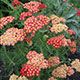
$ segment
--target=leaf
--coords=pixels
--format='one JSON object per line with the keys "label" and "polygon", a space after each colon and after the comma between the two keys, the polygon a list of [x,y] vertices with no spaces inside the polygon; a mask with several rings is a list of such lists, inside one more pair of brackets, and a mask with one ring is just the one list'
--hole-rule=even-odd
{"label": "leaf", "polygon": [[67,20],[66,23],[69,23],[74,22],[78,24],[78,21],[77,20],[69,19],[71,20]]}

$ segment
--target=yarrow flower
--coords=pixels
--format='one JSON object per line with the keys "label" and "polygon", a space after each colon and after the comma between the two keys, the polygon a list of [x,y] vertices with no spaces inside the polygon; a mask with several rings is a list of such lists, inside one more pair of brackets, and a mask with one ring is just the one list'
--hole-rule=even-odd
{"label": "yarrow flower", "polygon": [[[38,30],[44,26],[44,23],[46,26],[49,22],[47,17],[43,15],[38,15],[40,16],[34,17],[34,16],[27,18],[25,22],[24,21],[25,27],[24,25],[24,30],[26,30],[26,33],[32,33],[30,32],[34,33]],[[39,21],[38,19],[39,17]]]}
{"label": "yarrow flower", "polygon": [[20,76],[20,77],[14,74],[12,74],[9,79],[10,80],[29,80],[24,76]]}
{"label": "yarrow flower", "polygon": [[23,7],[25,9],[27,9],[31,12],[36,13],[40,11],[41,9],[46,7],[46,5],[44,4],[39,3],[41,2],[31,1],[29,2],[24,4]]}
{"label": "yarrow flower", "polygon": [[60,48],[63,44],[63,43],[62,39],[61,39],[57,37],[55,37],[48,39],[47,42],[48,45],[52,45],[56,48]]}
{"label": "yarrow flower", "polygon": [[24,37],[25,39],[25,34],[23,29],[20,29],[12,27],[12,28],[7,29],[7,30],[4,34],[0,36],[0,44],[5,45],[10,45],[15,46],[13,45],[19,41],[23,41]]}
{"label": "yarrow flower", "polygon": [[4,17],[0,18],[0,28],[1,30],[3,26],[8,24],[9,23],[7,22],[12,23],[15,18],[16,17],[10,16],[6,16],[8,17]]}
{"label": "yarrow flower", "polygon": [[30,47],[32,45],[32,41],[30,37],[26,37],[28,38],[25,38],[25,40],[29,45]]}
{"label": "yarrow flower", "polygon": [[32,16],[32,13],[30,12],[22,12],[20,15],[19,21],[20,20],[26,20],[24,19],[28,16]]}
{"label": "yarrow flower", "polygon": [[76,71],[80,72],[80,63],[79,59],[75,59],[74,62],[73,60],[71,64],[72,68],[76,69]]}
{"label": "yarrow flower", "polygon": [[50,67],[53,66],[54,67],[60,64],[61,63],[59,57],[55,56],[54,57],[50,57],[48,60],[49,65]]}
{"label": "yarrow flower", "polygon": [[39,74],[41,70],[39,67],[31,65],[27,65],[25,66],[20,70],[20,74],[23,76],[27,76],[30,77],[35,76],[39,76]]}
{"label": "yarrow flower", "polygon": [[[20,5],[21,5],[21,2],[17,0],[15,0],[12,2],[12,6],[14,6],[15,8]],[[16,5],[17,5],[18,6],[16,6]]]}
{"label": "yarrow flower", "polygon": [[75,14],[78,16],[80,16],[80,10]]}
{"label": "yarrow flower", "polygon": [[38,66],[39,68],[46,69],[48,66],[48,60],[44,59],[43,53],[38,54],[36,51],[29,51],[26,56],[28,59],[27,64],[34,65],[34,66]]}
{"label": "yarrow flower", "polygon": [[51,77],[47,80],[58,80],[53,77]]}
{"label": "yarrow flower", "polygon": [[59,23],[61,24],[56,24],[52,26],[50,30],[51,32],[55,32],[56,34],[63,31],[64,30],[65,31],[69,28],[64,24]]}
{"label": "yarrow flower", "polygon": [[75,36],[75,31],[73,30],[69,30],[71,29],[67,30],[67,31],[70,35],[74,34]]}
{"label": "yarrow flower", "polygon": [[69,46],[73,47],[69,50],[72,52],[76,52],[76,50],[75,46],[76,48],[76,44],[73,40],[70,44],[69,42]]}
{"label": "yarrow flower", "polygon": [[57,16],[53,14],[50,16],[50,20],[52,20],[52,24],[54,25],[55,24],[59,24],[61,22],[66,22],[66,20],[64,18],[60,17],[60,18]]}
{"label": "yarrow flower", "polygon": [[53,77],[66,78],[68,74],[69,77],[70,76],[74,74],[74,69],[73,71],[72,67],[68,66],[65,64],[63,65],[62,65],[59,67],[55,69],[54,69],[52,73]]}

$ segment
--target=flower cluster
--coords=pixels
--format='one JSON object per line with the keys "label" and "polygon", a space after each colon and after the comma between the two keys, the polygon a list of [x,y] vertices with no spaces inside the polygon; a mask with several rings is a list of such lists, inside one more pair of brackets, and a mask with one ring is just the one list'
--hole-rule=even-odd
{"label": "flower cluster", "polygon": [[[34,16],[27,18],[25,22],[24,21],[25,27],[24,25],[24,30],[26,30],[26,33],[30,33],[33,32],[34,33],[38,30],[44,26],[44,23],[46,26],[49,22],[48,18],[47,17],[43,15],[38,15],[40,16],[34,17]],[[38,19],[39,17],[39,21]]]}
{"label": "flower cluster", "polygon": [[0,28],[1,30],[3,26],[8,24],[9,23],[7,22],[12,23],[15,18],[16,17],[10,16],[6,16],[8,17],[4,17],[0,18]]}
{"label": "flower cluster", "polygon": [[26,65],[20,70],[20,74],[23,76],[27,76],[30,77],[35,76],[39,76],[39,74],[41,70],[39,67],[35,66],[28,64],[30,65]]}
{"label": "flower cluster", "polygon": [[71,35],[74,34],[75,36],[75,31],[70,29],[66,31]]}
{"label": "flower cluster", "polygon": [[55,24],[59,24],[61,22],[66,22],[66,20],[64,18],[60,17],[60,18],[57,16],[53,14],[53,15],[50,16],[50,20],[52,20],[52,24],[54,25]]}
{"label": "flower cluster", "polygon": [[25,37],[24,30],[22,29],[20,29],[12,27],[12,28],[7,29],[7,30],[4,34],[0,36],[0,44],[5,45],[10,45],[15,46],[13,45],[19,41],[23,41],[24,37]]}
{"label": "flower cluster", "polygon": [[18,6],[21,5],[21,2],[17,0],[15,0],[12,2],[12,6],[14,6],[14,8],[18,7],[15,5],[19,5]]}
{"label": "flower cluster", "polygon": [[53,66],[54,67],[60,64],[61,63],[59,57],[55,56],[54,57],[50,57],[48,60],[49,66]]}
{"label": "flower cluster", "polygon": [[53,77],[51,77],[47,80],[58,80]]}
{"label": "flower cluster", "polygon": [[60,24],[56,24],[52,26],[50,30],[51,32],[55,32],[57,35],[58,32],[62,32],[64,30],[65,31],[69,28],[64,24],[58,23]]}
{"label": "flower cluster", "polygon": [[28,16],[32,16],[32,13],[30,12],[22,12],[20,15],[19,21],[20,20],[26,20],[24,19]]}
{"label": "flower cluster", "polygon": [[60,48],[63,44],[63,43],[62,39],[61,39],[57,37],[55,37],[48,39],[47,42],[48,45],[52,45],[56,48]]}
{"label": "flower cluster", "polygon": [[28,38],[25,38],[25,40],[29,45],[30,47],[32,45],[32,41],[30,37],[26,37]]}
{"label": "flower cluster", "polygon": [[28,60],[27,63],[28,64],[35,66],[38,66],[39,68],[46,69],[48,66],[48,60],[44,59],[43,53],[38,54],[36,51],[29,51],[26,56]]}
{"label": "flower cluster", "polygon": [[31,12],[36,13],[40,11],[41,9],[46,7],[46,5],[45,4],[41,4],[40,2],[31,1],[29,2],[24,4],[23,7],[25,9],[27,9]]}
{"label": "flower cluster", "polygon": [[70,44],[69,42],[69,46],[73,47],[69,50],[72,52],[75,52],[76,50],[76,44],[73,40]]}
{"label": "flower cluster", "polygon": [[75,59],[74,62],[73,60],[71,64],[72,68],[76,69],[76,71],[80,72],[80,63],[79,59]]}
{"label": "flower cluster", "polygon": [[78,16],[80,16],[80,10],[75,14]]}
{"label": "flower cluster", "polygon": [[[71,39],[66,39],[64,35],[60,35],[55,37],[54,37],[47,40],[47,44],[50,45],[52,45],[56,48],[60,48],[61,46],[65,46],[63,47],[68,46],[69,47],[70,46],[76,49],[75,46],[76,48],[76,43],[75,42],[70,40]],[[71,49],[70,48],[70,50],[71,50]]]}
{"label": "flower cluster", "polygon": [[12,74],[9,79],[10,80],[29,80],[24,76],[19,76],[21,77],[16,76],[18,75]]}
{"label": "flower cluster", "polygon": [[53,70],[52,74],[54,77],[65,78],[66,78],[67,75],[70,76],[74,74],[74,69],[73,71],[72,67],[68,66],[65,64],[63,65],[62,65],[59,67]]}

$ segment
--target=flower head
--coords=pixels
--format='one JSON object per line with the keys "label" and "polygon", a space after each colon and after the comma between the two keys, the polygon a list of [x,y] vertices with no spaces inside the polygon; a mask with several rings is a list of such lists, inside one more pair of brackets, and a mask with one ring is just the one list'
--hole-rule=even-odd
{"label": "flower head", "polygon": [[75,31],[73,30],[69,30],[71,29],[67,30],[70,35],[74,34],[75,36]]}
{"label": "flower head", "polygon": [[73,60],[71,64],[72,68],[76,69],[76,71],[80,72],[80,63],[79,59],[75,59],[74,62]]}
{"label": "flower head", "polygon": [[44,59],[43,53],[38,54],[36,51],[29,51],[27,55],[26,55],[28,59],[27,65],[28,64],[40,67],[40,68],[45,69],[48,67],[48,60]]}
{"label": "flower head", "polygon": [[20,70],[20,74],[23,76],[27,76],[30,77],[35,76],[39,76],[39,74],[41,70],[39,67],[31,65],[27,65],[25,66]]}
{"label": "flower head", "polygon": [[12,28],[7,29],[7,30],[4,34],[0,36],[0,44],[5,45],[10,45],[15,46],[13,45],[19,41],[23,41],[24,37],[25,39],[25,34],[23,29],[20,29],[12,27]]}
{"label": "flower head", "polygon": [[20,1],[16,0],[15,0],[12,2],[12,6],[14,6],[18,5],[18,6],[22,3]]}
{"label": "flower head", "polygon": [[80,16],[80,10],[75,14],[78,16]]}
{"label": "flower head", "polygon": [[54,67],[60,64],[61,63],[59,57],[55,56],[54,57],[50,57],[48,60],[49,66],[53,66]]}

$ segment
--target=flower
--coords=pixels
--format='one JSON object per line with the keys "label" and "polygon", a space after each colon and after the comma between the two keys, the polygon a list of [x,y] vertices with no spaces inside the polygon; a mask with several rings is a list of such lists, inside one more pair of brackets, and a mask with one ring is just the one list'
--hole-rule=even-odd
{"label": "flower", "polygon": [[56,48],[60,48],[63,44],[63,43],[62,39],[61,39],[57,37],[53,37],[53,38],[47,40],[47,44],[50,45],[52,45]]}
{"label": "flower", "polygon": [[17,80],[18,76],[14,74],[12,74],[9,79],[10,80]]}
{"label": "flower", "polygon": [[56,34],[63,31],[64,30],[65,31],[69,28],[64,24],[59,23],[61,24],[56,24],[51,27],[50,30],[51,32],[55,32]]}
{"label": "flower", "polygon": [[15,0],[12,2],[12,6],[16,7],[17,4],[18,6],[21,5],[21,2],[17,0]]}
{"label": "flower", "polygon": [[38,66],[39,68],[46,69],[48,66],[48,60],[44,59],[43,53],[38,54],[36,51],[29,51],[26,56],[27,56],[28,59],[27,64],[34,65],[34,66]]}
{"label": "flower", "polygon": [[[27,18],[25,22],[24,21],[25,27],[24,25],[24,30],[26,30],[26,33],[32,33],[30,32],[34,33],[38,30],[42,28],[44,25],[45,24],[46,26],[49,22],[47,17],[43,15],[38,15],[40,16],[34,17],[34,16]],[[39,17],[39,21],[38,19]]]}
{"label": "flower", "polygon": [[71,47],[70,52],[74,52],[75,53],[76,52],[76,48],[72,48]]}
{"label": "flower", "polygon": [[5,45],[10,45],[15,46],[13,45],[19,41],[23,41],[24,37],[25,39],[25,34],[23,29],[20,29],[12,27],[12,28],[7,29],[7,30],[4,34],[0,36],[0,44]]}
{"label": "flower", "polygon": [[63,0],[65,2],[68,0]]}
{"label": "flower", "polygon": [[12,23],[15,18],[16,17],[10,16],[6,16],[8,17],[4,17],[0,18],[0,28],[1,30],[3,26],[8,24],[9,23],[7,22]]}
{"label": "flower", "polygon": [[24,76],[20,76],[20,77],[14,74],[12,74],[9,79],[10,80],[29,80]]}
{"label": "flower", "polygon": [[28,16],[32,16],[32,13],[30,12],[22,12],[20,15],[19,21],[20,20],[26,20],[24,19]]}
{"label": "flower", "polygon": [[65,64],[64,64],[59,67],[55,69],[54,69],[52,73],[53,77],[66,78],[68,74],[70,76],[74,74],[74,69],[73,71],[72,67],[68,66]]}
{"label": "flower", "polygon": [[53,66],[54,67],[60,64],[61,63],[59,57],[55,56],[54,57],[50,57],[48,60],[49,66]]}
{"label": "flower", "polygon": [[71,29],[67,30],[67,31],[70,35],[74,34],[75,36],[75,31],[73,30],[69,30]]}
{"label": "flower", "polygon": [[25,41],[29,44],[30,47],[32,44],[31,38],[27,37],[26,39],[25,37]]}
{"label": "flower", "polygon": [[78,16],[80,16],[80,10],[75,14]]}
{"label": "flower", "polygon": [[58,80],[53,77],[51,77],[47,80]]}
{"label": "flower", "polygon": [[80,72],[80,63],[79,59],[75,59],[74,62],[73,60],[71,64],[72,68],[76,69],[76,71]]}
{"label": "flower", "polygon": [[71,66],[68,66],[68,69],[65,71],[67,71],[67,75],[70,76],[74,74],[74,71]]}
{"label": "flower", "polygon": [[39,11],[40,10],[47,7],[46,6],[45,4],[40,4],[38,7]]}
{"label": "flower", "polygon": [[30,1],[30,2],[24,4],[23,7],[24,9],[28,9],[30,12],[36,13],[40,11],[41,9],[46,7],[46,5],[39,2],[34,1]]}
{"label": "flower", "polygon": [[27,65],[25,66],[20,70],[20,74],[23,76],[27,76],[30,77],[35,76],[39,76],[39,74],[41,70],[39,67],[31,65]]}
{"label": "flower", "polygon": [[55,24],[59,24],[61,22],[66,22],[66,20],[62,17],[59,18],[59,17],[53,14],[50,16],[50,20],[53,20],[51,21],[53,25]]}
{"label": "flower", "polygon": [[76,44],[73,40],[70,44],[69,42],[69,46],[74,47],[76,47]]}

